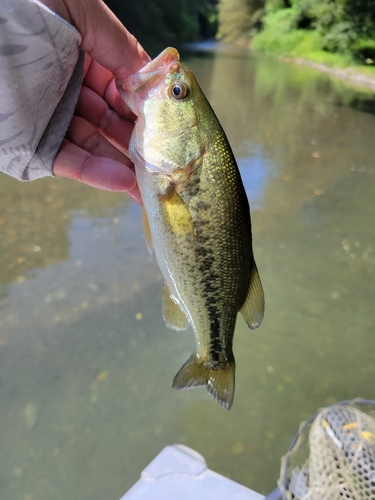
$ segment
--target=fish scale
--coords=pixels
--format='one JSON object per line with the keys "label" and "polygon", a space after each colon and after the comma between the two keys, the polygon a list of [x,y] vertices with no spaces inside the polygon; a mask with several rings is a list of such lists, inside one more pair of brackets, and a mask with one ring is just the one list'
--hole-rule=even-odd
{"label": "fish scale", "polygon": [[237,313],[241,312],[250,329],[257,328],[262,321],[264,309],[263,291],[253,254],[249,205],[236,162],[221,125],[191,71],[181,63],[176,49],[168,48],[153,61],[118,85],[119,92],[137,117],[129,149],[131,158],[134,162],[145,213],[144,220],[146,239],[149,248],[153,247],[158,264],[164,278],[163,312],[167,326],[182,331],[190,324],[195,335],[196,349],[174,378],[173,387],[179,389],[204,385],[214,399],[227,409],[231,407],[234,395],[235,363],[232,347]]}

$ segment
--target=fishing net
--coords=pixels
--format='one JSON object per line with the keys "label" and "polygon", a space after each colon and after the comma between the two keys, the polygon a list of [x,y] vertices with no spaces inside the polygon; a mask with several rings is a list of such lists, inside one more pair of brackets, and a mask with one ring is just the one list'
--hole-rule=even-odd
{"label": "fishing net", "polygon": [[341,500],[345,499],[356,500],[375,500],[375,401],[357,399],[336,404],[321,410],[301,426],[287,453],[282,460],[281,473],[279,485],[284,500]]}

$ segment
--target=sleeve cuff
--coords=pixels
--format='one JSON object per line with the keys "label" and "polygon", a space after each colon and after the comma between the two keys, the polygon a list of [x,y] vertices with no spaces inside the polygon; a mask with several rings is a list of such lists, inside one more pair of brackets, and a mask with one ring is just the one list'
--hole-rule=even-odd
{"label": "sleeve cuff", "polygon": [[80,52],[81,35],[74,27],[36,0],[14,0],[9,2],[0,2],[0,75],[0,170],[20,180],[27,181],[53,175],[52,170],[53,161],[71,120],[81,87],[84,63],[84,54]]}

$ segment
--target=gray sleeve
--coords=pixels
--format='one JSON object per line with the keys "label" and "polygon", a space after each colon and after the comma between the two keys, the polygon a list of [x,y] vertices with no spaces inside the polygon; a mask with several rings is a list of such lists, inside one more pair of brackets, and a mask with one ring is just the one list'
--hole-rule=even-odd
{"label": "gray sleeve", "polygon": [[0,170],[20,180],[26,181],[52,175],[52,164],[71,120],[81,87],[84,61],[84,54],[78,49],[82,38],[76,29],[37,0],[0,0]]}

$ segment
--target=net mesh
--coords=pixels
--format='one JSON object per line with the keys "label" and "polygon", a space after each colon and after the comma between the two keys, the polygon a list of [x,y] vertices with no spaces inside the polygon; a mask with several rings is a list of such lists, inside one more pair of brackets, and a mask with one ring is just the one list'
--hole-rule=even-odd
{"label": "net mesh", "polygon": [[298,434],[285,457],[283,458],[279,486],[285,500],[328,500],[359,499],[375,500],[375,403],[363,405],[357,402],[348,404],[338,404],[321,410],[311,419],[302,425]]}

